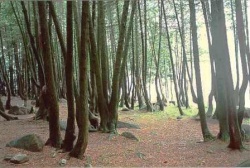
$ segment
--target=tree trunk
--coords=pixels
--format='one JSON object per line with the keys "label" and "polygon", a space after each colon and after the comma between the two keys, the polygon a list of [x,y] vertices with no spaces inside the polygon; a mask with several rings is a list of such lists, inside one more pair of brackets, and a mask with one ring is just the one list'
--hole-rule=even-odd
{"label": "tree trunk", "polygon": [[213,139],[213,137],[208,128],[206,120],[205,110],[203,96],[202,86],[200,70],[199,50],[198,41],[197,29],[196,20],[196,12],[195,7],[194,0],[189,0],[190,13],[190,17],[192,34],[193,50],[194,64],[195,70],[196,84],[197,92],[198,106],[200,119],[201,123],[201,127],[204,141],[208,141],[212,139]]}
{"label": "tree trunk", "polygon": [[146,86],[147,82],[146,80],[147,80],[148,69],[147,68],[147,24],[146,17],[147,19],[146,6],[146,0],[144,0],[144,32],[143,30],[142,23],[142,19],[140,5],[139,0],[138,3],[139,16],[141,31],[140,29],[141,33],[142,51],[142,87],[144,95],[145,102],[147,107],[147,111],[153,111],[152,105],[149,99],[148,91]]}
{"label": "tree trunk", "polygon": [[73,148],[73,144],[76,137],[75,134],[75,111],[74,104],[73,83],[73,23],[72,8],[73,2],[69,1],[67,1],[67,56],[65,62],[66,85],[67,89],[66,95],[67,97],[68,117],[67,120],[67,124],[64,141],[63,142],[63,147],[65,151],[71,151]]}
{"label": "tree trunk", "polygon": [[100,126],[99,130],[100,130],[103,132],[109,132],[107,125],[109,118],[109,112],[108,108],[107,103],[108,100],[104,97],[104,93],[103,90],[101,73],[100,64],[99,57],[98,59],[97,53],[95,37],[93,26],[92,19],[89,19],[89,36],[91,53],[90,60],[90,66],[92,71],[94,71],[95,75],[97,91],[97,100],[98,108],[101,120],[100,122]]}
{"label": "tree trunk", "polygon": [[61,146],[61,137],[59,123],[59,108],[56,94],[56,90],[54,76],[53,71],[52,58],[50,46],[50,39],[49,35],[47,19],[46,10],[46,2],[40,1],[38,1],[39,17],[41,31],[43,56],[44,64],[46,86],[46,88],[47,101],[49,102],[49,108],[48,106],[49,114],[49,138],[47,142],[46,143],[47,145],[51,145],[53,147],[60,148]]}
{"label": "tree trunk", "polygon": [[188,64],[187,61],[187,59],[185,45],[184,34],[182,33],[180,25],[177,11],[175,3],[175,0],[173,0],[174,7],[176,18],[178,25],[178,29],[180,36],[181,41],[181,45],[183,53],[183,63],[186,68],[186,69],[188,76],[190,84],[191,92],[194,104],[195,103],[197,103],[197,97],[194,91],[194,89],[191,77],[189,70]]}
{"label": "tree trunk", "polygon": [[89,12],[89,2],[87,1],[83,1],[82,4],[82,8],[81,39],[81,48],[79,58],[79,84],[80,90],[79,99],[78,99],[76,104],[77,108],[76,113],[76,117],[77,123],[79,130],[78,138],[76,144],[73,149],[70,153],[69,155],[77,158],[82,159],[86,150],[88,142],[88,130],[89,124],[88,119],[89,121],[88,114],[89,116],[88,105],[88,56],[87,52],[88,46],[88,36],[89,38],[88,30]]}
{"label": "tree trunk", "polygon": [[169,32],[168,27],[167,19],[166,16],[166,12],[164,6],[163,0],[161,0],[163,10],[165,25],[166,25],[166,29],[168,44],[169,51],[170,57],[171,67],[172,69],[173,79],[175,91],[177,101],[177,105],[179,110],[180,115],[184,115],[184,114],[181,108],[178,92],[177,82],[175,69],[174,66],[174,62],[172,53],[172,49],[171,45]]}
{"label": "tree trunk", "polygon": [[248,74],[246,54],[246,37],[244,29],[244,23],[243,18],[242,5],[240,0],[237,0],[235,1],[236,5],[236,21],[237,33],[239,41],[240,53],[242,68],[242,75],[243,79],[242,80],[242,84],[239,91],[239,103],[238,116],[238,120],[240,128],[243,120],[245,108],[245,94],[247,87],[249,74]]}
{"label": "tree trunk", "polygon": [[210,31],[209,26],[210,26],[209,23],[210,13],[207,13],[211,11],[208,8],[207,10],[208,6],[205,4],[207,4],[207,0],[201,0],[202,8],[205,22],[206,28],[206,33],[208,42],[209,54],[210,59],[211,77],[211,90],[208,97],[208,109],[206,114],[208,118],[212,116],[213,108],[213,104],[212,102],[214,96],[216,99],[216,89],[215,76],[214,63],[214,59],[211,41]]}
{"label": "tree trunk", "polygon": [[234,95],[233,81],[232,76],[230,60],[228,47],[226,30],[224,8],[224,4],[223,0],[215,0],[211,1],[212,21],[211,31],[213,40],[212,46],[215,52],[215,62],[216,78],[218,98],[217,102],[217,106],[219,122],[220,132],[218,136],[221,140],[225,140],[229,139],[228,130],[230,135],[230,143],[228,147],[234,149],[242,149],[242,143],[240,131],[238,125],[238,123],[236,111],[236,107]]}
{"label": "tree trunk", "polygon": [[111,98],[109,104],[110,117],[109,124],[109,128],[112,134],[113,133],[117,133],[116,126],[117,128],[118,113],[119,89],[119,77],[121,74],[121,66],[122,60],[124,60],[123,52],[124,44],[124,40],[126,32],[126,27],[128,12],[129,5],[130,1],[124,1],[123,10],[121,21],[121,25],[119,31],[119,36],[118,45],[117,49],[115,62],[113,71],[112,88]]}
{"label": "tree trunk", "polygon": [[2,60],[0,60],[0,64],[3,78],[4,78],[5,83],[7,91],[7,98],[5,106],[5,109],[10,109],[11,105],[11,91],[9,81],[7,74],[5,62],[5,58],[4,49],[3,42],[2,31],[0,31],[0,35],[1,47],[2,56]]}

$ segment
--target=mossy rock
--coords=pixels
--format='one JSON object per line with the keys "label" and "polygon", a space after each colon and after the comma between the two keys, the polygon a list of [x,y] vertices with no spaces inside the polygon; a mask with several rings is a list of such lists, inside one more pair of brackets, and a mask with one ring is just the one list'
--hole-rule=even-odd
{"label": "mossy rock", "polygon": [[129,132],[124,132],[120,135],[123,136],[129,139],[139,141],[139,140],[133,133]]}
{"label": "mossy rock", "polygon": [[42,140],[38,135],[34,134],[29,134],[27,135],[26,135],[22,137],[11,141],[7,144],[6,145],[7,147],[11,147],[18,148],[34,152],[38,152],[42,151],[44,146],[44,142]]}

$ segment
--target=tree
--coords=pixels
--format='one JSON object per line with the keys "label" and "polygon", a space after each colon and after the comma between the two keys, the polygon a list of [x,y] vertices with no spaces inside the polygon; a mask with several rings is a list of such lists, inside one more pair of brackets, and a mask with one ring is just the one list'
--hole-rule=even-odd
{"label": "tree", "polygon": [[172,49],[171,45],[169,32],[167,19],[166,14],[165,8],[164,5],[163,0],[161,0],[163,11],[165,24],[166,26],[165,25],[166,30],[168,43],[169,53],[170,58],[171,66],[173,77],[174,86],[176,98],[177,100],[177,105],[180,115],[184,115],[183,110],[181,108],[178,92],[178,88],[177,83],[176,74],[174,66],[174,62],[172,53]]}
{"label": "tree", "polygon": [[202,9],[205,22],[206,29],[206,33],[208,42],[209,56],[210,60],[211,76],[211,90],[208,97],[208,109],[206,114],[209,118],[210,117],[212,116],[213,108],[213,102],[212,104],[213,97],[217,98],[216,87],[215,78],[214,61],[213,52],[212,47],[210,26],[211,20],[210,7],[209,9],[208,1],[206,0],[201,0]]}
{"label": "tree", "polygon": [[193,51],[194,62],[195,72],[196,81],[197,95],[197,100],[199,112],[200,119],[201,123],[201,127],[204,141],[207,141],[213,139],[213,137],[210,132],[207,125],[205,111],[203,96],[202,86],[200,70],[200,69],[199,50],[197,33],[196,16],[196,11],[195,7],[194,0],[189,0],[190,15],[191,27],[192,33]]}
{"label": "tree", "polygon": [[237,33],[239,42],[240,54],[242,69],[242,75],[243,79],[242,80],[242,84],[239,91],[239,100],[238,119],[239,125],[241,131],[241,125],[243,120],[245,108],[245,93],[247,88],[249,75],[248,71],[247,58],[246,41],[246,37],[244,27],[243,14],[242,9],[242,5],[240,0],[236,0],[235,2],[236,8],[235,7],[236,13],[236,21]]}
{"label": "tree", "polygon": [[68,113],[67,126],[65,136],[63,143],[63,148],[67,151],[69,151],[73,149],[73,144],[76,137],[75,136],[75,112],[74,103],[73,84],[73,17],[72,13],[73,14],[72,10],[73,2],[69,1],[67,3],[67,56],[65,62],[65,69],[66,81],[67,93],[66,91],[67,99]]}
{"label": "tree", "polygon": [[79,83],[80,91],[78,99],[76,101],[76,119],[79,130],[77,141],[73,149],[70,153],[69,155],[80,159],[83,158],[88,142],[88,130],[89,126],[88,117],[89,114],[88,103],[88,56],[87,52],[88,46],[88,41],[89,33],[88,35],[89,11],[89,2],[87,1],[83,1],[82,4],[82,11],[81,32],[81,42],[79,60]]}
{"label": "tree", "polygon": [[118,114],[119,88],[119,77],[121,74],[121,66],[122,60],[124,60],[123,52],[126,30],[126,25],[128,13],[128,10],[130,1],[124,1],[123,10],[120,27],[119,30],[119,37],[117,49],[116,54],[115,64],[114,66],[112,82],[112,90],[111,97],[109,105],[110,116],[109,125],[111,133],[117,133],[116,126],[117,126]]}
{"label": "tree", "polygon": [[46,143],[47,145],[51,145],[53,147],[60,148],[61,146],[61,137],[59,123],[59,108],[57,100],[56,90],[54,76],[53,71],[52,58],[50,44],[50,39],[48,29],[48,25],[46,11],[46,6],[45,2],[41,1],[38,1],[39,20],[41,31],[42,51],[43,55],[44,67],[46,86],[46,98],[49,103],[49,108],[48,106],[49,114],[49,138],[47,142]]}
{"label": "tree", "polygon": [[145,102],[147,107],[147,111],[153,111],[152,105],[149,99],[147,87],[146,88],[147,80],[146,82],[147,78],[148,71],[147,66],[148,61],[147,50],[147,15],[146,0],[144,0],[144,31],[143,29],[142,18],[140,6],[141,5],[138,0],[138,6],[139,14],[141,33],[142,57],[142,62],[141,60],[142,66],[142,86]]}
{"label": "tree", "polygon": [[220,130],[218,137],[223,140],[227,140],[229,136],[228,135],[228,129],[230,136],[230,143],[228,147],[234,149],[242,149],[242,143],[241,136],[238,124],[237,116],[236,111],[236,106],[234,96],[233,80],[232,77],[231,66],[229,56],[229,52],[228,47],[226,30],[224,9],[224,5],[222,0],[212,0],[211,3],[211,7],[212,21],[211,26],[212,40],[212,46],[214,50],[215,55],[215,60],[216,80],[218,97],[217,104],[218,115]]}

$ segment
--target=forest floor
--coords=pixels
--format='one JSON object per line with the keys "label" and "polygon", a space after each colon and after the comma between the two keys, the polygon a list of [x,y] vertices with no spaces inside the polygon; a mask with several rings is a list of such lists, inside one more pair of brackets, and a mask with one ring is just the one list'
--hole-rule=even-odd
{"label": "forest floor", "polygon": [[[188,115],[180,119],[176,119],[178,111],[174,106],[166,108],[165,112],[146,112],[134,110],[135,111],[119,111],[119,121],[131,123],[139,125],[140,129],[118,128],[119,134],[126,131],[130,132],[139,138],[139,141],[130,140],[122,136],[116,136],[110,139],[109,134],[95,132],[89,134],[89,141],[84,160],[69,158],[67,153],[59,153],[53,148],[45,146],[42,152],[30,152],[19,149],[5,147],[9,141],[27,134],[34,133],[38,135],[46,142],[49,132],[47,121],[35,121],[31,119],[33,115],[19,116],[20,120],[10,121],[6,121],[0,117],[0,167],[58,167],[60,159],[67,159],[66,167],[83,167],[85,163],[89,163],[94,167],[184,167],[234,167],[243,161],[250,158],[250,150],[237,151],[233,151],[227,148],[228,142],[224,142],[217,140],[209,142],[203,142],[201,133],[200,122],[196,120]],[[18,153],[24,153],[29,156],[30,160],[22,165],[16,165],[2,160],[6,154],[16,154]],[[60,101],[60,119],[66,120],[67,112],[67,108],[66,101]],[[212,119],[208,119],[208,125],[211,132],[215,135],[218,133],[218,122]],[[19,98],[14,97],[12,100],[12,105],[21,105],[22,103]],[[184,112],[195,115],[197,109],[189,109]],[[250,142],[243,142],[246,148],[250,149]],[[64,131],[62,131],[62,137],[64,137]]]}

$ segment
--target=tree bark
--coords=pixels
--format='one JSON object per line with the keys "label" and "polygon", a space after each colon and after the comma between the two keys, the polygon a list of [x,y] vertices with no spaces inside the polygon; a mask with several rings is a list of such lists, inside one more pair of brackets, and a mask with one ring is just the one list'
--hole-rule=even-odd
{"label": "tree bark", "polygon": [[51,145],[53,147],[60,148],[61,146],[61,137],[59,123],[59,107],[57,99],[55,83],[53,71],[52,58],[50,46],[50,39],[49,35],[47,18],[46,11],[46,6],[45,2],[42,1],[38,1],[39,17],[41,31],[42,39],[42,48],[43,52],[44,68],[45,72],[46,90],[47,100],[49,103],[49,108],[48,106],[49,114],[49,138],[47,142],[46,143],[47,145]]}
{"label": "tree bark", "polygon": [[227,140],[229,138],[228,131],[230,136],[230,143],[228,147],[234,149],[241,149],[242,145],[241,134],[239,129],[236,111],[236,107],[234,95],[233,81],[232,76],[230,60],[228,47],[226,29],[225,21],[224,4],[223,0],[212,0],[211,3],[212,23],[211,30],[213,41],[212,47],[214,48],[215,54],[215,60],[216,80],[218,97],[217,104],[218,115],[219,121],[219,125],[220,131],[218,137],[223,140]]}
{"label": "tree bark", "polygon": [[80,90],[79,99],[78,99],[76,104],[77,108],[76,113],[76,117],[77,123],[79,130],[78,138],[76,144],[73,149],[70,153],[69,155],[77,158],[82,159],[86,150],[88,142],[88,132],[89,124],[88,120],[89,120],[88,114],[89,116],[88,101],[88,56],[87,52],[88,46],[88,39],[89,35],[88,33],[89,13],[89,2],[87,1],[83,1],[82,4],[82,8],[81,39],[81,48],[79,58],[79,84]]}
{"label": "tree bark", "polygon": [[198,106],[200,119],[201,123],[201,127],[204,141],[208,141],[212,139],[213,139],[213,137],[209,130],[207,125],[205,111],[203,95],[201,78],[200,69],[199,51],[198,40],[197,30],[196,19],[196,12],[195,7],[194,0],[189,0],[190,16],[191,26],[192,34],[193,50],[194,64],[195,70],[196,84],[197,92]]}
{"label": "tree bark", "polygon": [[242,83],[239,92],[239,100],[238,119],[240,129],[243,120],[245,108],[245,94],[247,87],[249,75],[248,72],[246,53],[246,37],[244,27],[243,14],[242,9],[242,5],[240,0],[237,0],[235,1],[236,5],[236,21],[237,33],[239,41],[240,53],[242,68]]}
{"label": "tree bark", "polygon": [[112,84],[112,91],[111,98],[109,104],[110,117],[109,124],[109,128],[112,134],[113,133],[117,133],[117,129],[116,131],[117,126],[118,114],[119,90],[119,77],[121,74],[121,65],[123,58],[124,60],[123,52],[126,30],[126,25],[127,21],[128,11],[130,1],[124,1],[123,10],[120,27],[119,30],[119,36],[118,45],[117,49],[116,56],[113,73]]}
{"label": "tree bark", "polygon": [[67,120],[67,124],[64,141],[63,142],[63,147],[65,151],[71,151],[73,148],[73,144],[76,137],[75,134],[75,111],[74,104],[73,83],[73,15],[72,10],[73,2],[69,1],[67,1],[67,56],[65,62],[66,85],[67,89],[66,95],[67,97],[68,117]]}

